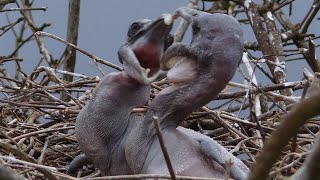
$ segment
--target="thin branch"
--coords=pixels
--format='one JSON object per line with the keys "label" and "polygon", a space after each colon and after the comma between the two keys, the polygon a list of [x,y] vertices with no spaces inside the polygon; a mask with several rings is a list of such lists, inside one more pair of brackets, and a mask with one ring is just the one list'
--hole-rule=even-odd
{"label": "thin branch", "polygon": [[249,177],[249,180],[263,179],[267,179],[268,173],[275,162],[278,158],[280,154],[282,149],[297,132],[300,127],[309,119],[315,116],[320,114],[320,94],[316,94],[318,95],[313,96],[302,101],[297,105],[296,105],[294,109],[287,114],[281,122],[279,126],[272,134],[270,139],[266,140],[264,147],[262,149],[261,153],[257,156],[255,164],[252,167],[252,172]]}
{"label": "thin branch", "polygon": [[156,117],[152,117],[154,118],[153,122],[156,130],[156,132],[160,145],[165,161],[169,172],[172,180],[176,180],[177,179],[175,173],[170,159],[169,154],[165,145],[163,138],[158,120],[160,118]]}
{"label": "thin branch", "polygon": [[39,10],[42,11],[46,11],[47,9],[47,7],[41,7],[39,8],[16,8],[4,9],[0,10],[0,12],[5,12],[20,11],[35,11]]}
{"label": "thin branch", "polygon": [[84,50],[64,40],[63,39],[49,33],[45,32],[44,32],[39,31],[35,33],[35,35],[42,36],[46,36],[59,41],[70,46],[74,48],[85,55],[94,60],[95,63],[102,75],[105,75],[101,69],[102,68],[98,67],[97,62],[98,62],[102,64],[106,65],[115,69],[121,71],[124,69],[120,67],[103,59],[91,54]]}

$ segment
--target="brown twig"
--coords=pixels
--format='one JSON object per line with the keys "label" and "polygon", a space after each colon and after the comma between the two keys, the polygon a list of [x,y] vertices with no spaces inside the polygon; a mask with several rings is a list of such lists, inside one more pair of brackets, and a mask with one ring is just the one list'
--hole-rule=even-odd
{"label": "brown twig", "polygon": [[176,180],[177,179],[175,173],[170,159],[169,154],[165,145],[162,134],[161,133],[160,126],[158,121],[158,117],[152,117],[154,118],[153,122],[156,130],[156,132],[160,145],[165,161],[172,180]]}
{"label": "brown twig", "polygon": [[268,178],[268,173],[272,166],[279,156],[282,149],[287,143],[297,132],[300,126],[304,124],[306,120],[320,114],[320,104],[318,103],[320,100],[320,94],[312,97],[304,100],[299,104],[288,114],[284,118],[284,119],[278,128],[272,134],[272,138],[267,140],[259,156],[257,157],[255,165],[253,165],[252,172],[249,177],[249,180],[264,179]]}

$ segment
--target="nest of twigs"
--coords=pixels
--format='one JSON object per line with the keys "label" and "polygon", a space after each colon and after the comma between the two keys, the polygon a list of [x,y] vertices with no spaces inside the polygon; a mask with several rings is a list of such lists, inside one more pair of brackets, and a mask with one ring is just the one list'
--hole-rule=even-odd
{"label": "nest of twigs", "polygon": [[[1,121],[0,130],[0,162],[27,179],[73,179],[66,174],[66,167],[80,151],[74,132],[75,122],[77,115],[80,110],[90,98],[91,91],[99,81],[99,78],[57,70],[52,68],[37,65],[29,76],[25,74],[20,80],[13,79],[2,69],[0,92],[2,93],[0,101],[0,117]],[[290,102],[267,96],[271,92],[276,93],[280,89],[291,88],[295,90],[303,88],[308,84],[306,80],[287,85],[278,85],[263,87],[235,88],[222,92],[216,99],[226,99],[241,102],[238,106],[223,107],[218,110],[213,110],[205,107],[195,112],[181,125],[193,129],[209,136],[221,143],[224,147],[243,160],[248,166],[252,165],[264,142],[279,123],[285,113],[279,108],[268,110],[257,116],[253,109],[252,98],[256,95],[270,98],[281,107],[281,103],[285,104]],[[315,135],[319,130],[319,121],[313,120],[304,125],[292,141],[283,149],[281,157],[273,167],[269,177],[289,176],[293,174],[303,163],[315,139]],[[90,165],[78,172],[78,177],[100,177],[99,171]],[[161,88],[168,84],[163,80],[153,84],[150,99],[152,99]],[[60,79],[63,74],[69,74],[75,78],[72,82],[66,82]],[[135,108],[132,113],[144,113],[148,107],[143,108]],[[60,100],[61,91],[65,93],[69,98],[68,102]],[[236,116],[240,111],[247,111],[247,118]],[[14,61],[19,65],[19,60],[11,59],[3,62]],[[231,87],[238,83],[230,83]],[[97,62],[97,66],[102,65]],[[242,102],[250,102],[248,104]]]}

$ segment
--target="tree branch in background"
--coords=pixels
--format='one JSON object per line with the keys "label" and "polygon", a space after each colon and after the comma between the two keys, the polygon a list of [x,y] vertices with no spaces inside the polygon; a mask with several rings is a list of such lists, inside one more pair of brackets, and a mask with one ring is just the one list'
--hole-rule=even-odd
{"label": "tree branch in background", "polygon": [[[184,36],[185,32],[186,32],[189,25],[189,22],[181,18],[181,21],[179,25],[174,34],[174,43],[179,42],[181,42]],[[198,5],[198,0],[190,0],[187,6],[188,7],[193,9],[197,9]]]}
{"label": "tree branch in background", "polygon": [[14,0],[0,0],[0,7],[3,6],[4,6],[10,3],[14,3],[16,1]]}
{"label": "tree branch in background", "polygon": [[[38,45],[40,51],[42,55],[46,60],[50,67],[52,64],[52,60],[51,55],[47,49],[43,41],[42,37],[36,37],[36,41]],[[42,28],[38,28],[35,23],[31,11],[19,11],[20,13],[23,17],[29,26],[32,32],[35,33],[40,29]],[[32,5],[29,1],[30,0],[25,0],[23,4],[23,8],[26,9],[31,8],[31,4]],[[18,8],[22,8],[21,7],[18,2],[19,1],[15,1],[15,5],[16,4]],[[49,26],[49,24],[44,24],[43,27]]]}
{"label": "tree branch in background", "polygon": [[[78,33],[80,14],[80,0],[70,0],[69,3],[68,25],[67,30],[67,42],[69,42],[77,46],[78,40]],[[71,46],[67,46],[64,55],[65,59],[59,64],[63,63],[63,70],[71,72],[74,72],[75,68],[76,60],[76,49],[72,48]],[[71,98],[64,92],[62,92],[61,96],[61,100],[68,102]],[[73,76],[67,75],[69,74],[64,74],[63,76],[63,80],[71,82],[73,81]]]}
{"label": "tree branch in background", "polygon": [[[312,5],[312,6],[306,16],[306,18],[304,18],[300,24],[305,24],[304,28],[302,30],[300,34],[299,30],[300,26],[299,24],[297,25],[293,24],[290,20],[281,9],[279,9],[273,13],[286,32],[284,33],[283,34],[285,40],[293,39],[292,40],[295,45],[296,45],[299,50],[303,52],[302,54],[304,58],[313,71],[314,72],[320,72],[320,66],[318,60],[312,56],[310,55],[313,54],[308,52],[310,47],[308,46],[308,42],[303,38],[308,37],[302,32],[304,32],[308,29],[309,25],[309,23],[311,23],[313,18],[315,18],[315,15],[308,15],[312,12],[317,12],[318,12],[317,8],[319,8],[320,1],[318,0],[317,5]],[[274,7],[276,9],[280,6],[276,3],[275,2]],[[308,24],[304,23],[308,18],[308,22]],[[311,10],[314,8],[316,9],[313,11]],[[308,50],[305,53],[304,50]]]}
{"label": "tree branch in background", "polygon": [[273,165],[279,157],[281,152],[283,148],[289,141],[293,136],[297,134],[300,127],[309,119],[315,116],[320,114],[320,93],[316,94],[318,95],[313,96],[302,101],[287,115],[284,118],[277,129],[272,133],[271,138],[267,140],[259,155],[257,156],[256,161],[252,167],[252,172],[249,177],[249,180],[267,179],[269,171],[270,171]]}

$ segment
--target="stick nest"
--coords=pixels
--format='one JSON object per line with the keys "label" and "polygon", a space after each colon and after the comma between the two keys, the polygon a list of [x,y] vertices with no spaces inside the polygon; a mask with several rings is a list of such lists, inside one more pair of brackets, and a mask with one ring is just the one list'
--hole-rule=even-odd
{"label": "stick nest", "polygon": [[[23,76],[20,80],[13,79],[7,74],[1,77],[1,81],[0,116],[1,121],[0,142],[1,163],[28,179],[64,179],[74,179],[66,174],[66,168],[75,156],[81,153],[74,132],[75,122],[77,115],[80,110],[90,98],[93,89],[99,81],[99,77],[91,77],[79,74],[60,71],[47,67],[37,66],[31,74]],[[291,104],[287,107],[294,106],[294,103],[272,97],[258,91],[256,87],[244,88],[234,88],[222,92],[216,99],[224,99],[225,105],[215,109],[205,107],[193,113],[189,118],[185,120],[182,126],[193,129],[207,135],[220,142],[223,146],[241,159],[250,167],[255,160],[255,156],[259,153],[265,139],[269,138],[270,134],[277,126],[285,113],[278,108],[273,108],[268,98],[275,100],[277,104]],[[303,163],[315,139],[315,135],[319,130],[319,122],[314,118],[300,128],[299,134],[283,149],[281,157],[274,166],[270,174],[270,178],[292,175]],[[267,111],[257,116],[253,109],[254,104],[251,100],[259,94],[262,102],[267,102]],[[78,177],[95,177],[100,176],[99,171],[89,164],[78,173]],[[168,85],[166,81],[162,80],[153,84],[150,100],[164,87]],[[66,82],[61,79],[61,75],[67,73],[74,76],[73,82]],[[145,113],[148,107],[135,108],[132,113]],[[306,86],[306,81],[296,83],[296,89],[300,89]],[[65,93],[69,100],[65,101],[60,100],[61,91]],[[233,101],[238,101],[237,105],[231,105]],[[243,90],[250,98],[242,94]],[[270,91],[277,92],[275,88]]]}

